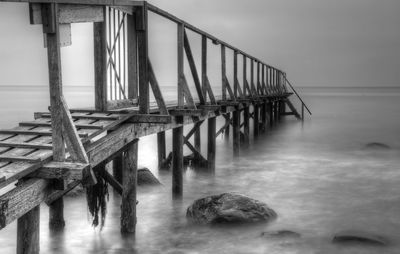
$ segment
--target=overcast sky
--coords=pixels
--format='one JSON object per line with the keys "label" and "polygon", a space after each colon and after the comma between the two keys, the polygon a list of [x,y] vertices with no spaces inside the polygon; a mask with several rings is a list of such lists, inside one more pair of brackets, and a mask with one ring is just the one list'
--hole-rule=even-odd
{"label": "overcast sky", "polygon": [[[298,86],[400,86],[400,0],[240,0],[151,0],[150,2],[198,27],[265,61],[286,71],[290,79]],[[47,61],[40,26],[29,26],[26,4],[0,3],[0,30],[2,34],[0,41],[0,56],[1,84],[47,84]],[[88,85],[93,82],[92,31],[91,25],[73,25],[72,47],[62,48],[65,84]],[[150,54],[157,73],[162,81],[169,82],[177,76],[169,71],[167,76],[167,67],[176,64],[176,25],[151,15],[150,26]],[[189,34],[195,54],[199,54],[200,39]],[[210,49],[210,53],[215,53],[215,60],[211,59],[209,68],[218,68],[219,53]]]}

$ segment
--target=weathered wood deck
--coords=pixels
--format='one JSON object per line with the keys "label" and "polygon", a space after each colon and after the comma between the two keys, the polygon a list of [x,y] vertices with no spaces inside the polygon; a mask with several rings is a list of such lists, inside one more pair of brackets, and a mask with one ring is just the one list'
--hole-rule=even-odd
{"label": "weathered wood deck", "polygon": [[[208,171],[215,171],[216,137],[224,132],[226,136],[232,129],[233,153],[239,156],[241,144],[250,142],[250,122],[252,118],[254,138],[274,124],[283,116],[291,115],[304,120],[304,109],[311,113],[287,79],[285,73],[156,7],[142,1],[108,0],[17,0],[16,2],[29,2],[31,23],[43,26],[48,54],[50,89],[50,103],[49,112],[35,112],[33,120],[28,120],[11,129],[0,130],[0,189],[16,183],[16,187],[0,196],[0,230],[18,219],[18,234],[17,253],[39,253],[39,206],[43,201],[50,206],[50,226],[55,229],[64,227],[63,208],[63,196],[78,185],[90,188],[101,178],[122,194],[121,219],[121,233],[134,233],[136,221],[136,179],[138,140],[143,136],[157,134],[159,166],[166,160],[165,131],[172,130],[173,135],[172,160],[172,191],[175,197],[183,195],[183,145],[187,146],[198,160],[206,162]],[[63,96],[62,85],[60,47],[72,44],[63,33],[70,33],[70,24],[78,22],[93,22],[95,77],[95,106],[91,109],[70,109]],[[147,15],[150,11],[177,23],[178,71],[177,101],[166,102],[148,56]],[[215,96],[207,75],[207,49],[209,40],[221,49],[222,96]],[[202,36],[201,76],[198,72],[185,29],[192,31]],[[206,156],[201,153],[200,136],[200,126],[207,121],[208,127]],[[186,54],[195,87],[196,95],[192,94],[184,73],[184,60]],[[233,86],[229,82],[226,70],[226,54],[229,49],[233,54]],[[302,110],[301,116],[288,98],[294,94],[300,99]],[[243,56],[242,83],[238,79],[238,55]],[[105,164],[114,160],[114,175],[105,171]],[[220,116],[224,117],[225,123],[220,130],[216,130],[216,118]],[[192,129],[184,136],[183,127],[192,124]],[[150,103],[150,92],[154,94],[155,102]],[[286,104],[291,111],[286,112]]]}

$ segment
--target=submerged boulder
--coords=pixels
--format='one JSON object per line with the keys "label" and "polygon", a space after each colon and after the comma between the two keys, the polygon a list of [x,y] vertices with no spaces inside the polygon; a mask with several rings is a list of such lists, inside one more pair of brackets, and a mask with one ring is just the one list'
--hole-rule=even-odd
{"label": "submerged boulder", "polygon": [[254,199],[252,199],[243,195],[231,193],[222,193],[224,194],[210,196],[196,200],[192,205],[188,207],[186,217],[191,221],[197,223],[204,224],[227,223],[238,223],[261,222],[267,222],[277,217],[276,212],[270,208],[264,203]]}
{"label": "submerged boulder", "polygon": [[266,232],[262,232],[261,235],[262,237],[273,238],[300,238],[301,236],[302,235],[298,233],[293,231],[287,230],[277,230],[279,231]]}
{"label": "submerged boulder", "polygon": [[388,240],[386,239],[382,236],[360,231],[348,230],[350,231],[342,231],[337,233],[332,240],[333,243],[351,244],[352,243],[362,244],[375,245],[383,246],[388,244]]}
{"label": "submerged boulder", "polygon": [[383,143],[375,142],[371,142],[373,143],[369,143],[365,145],[365,148],[371,150],[388,150],[392,148],[388,145]]}
{"label": "submerged boulder", "polygon": [[139,168],[137,172],[137,182],[139,186],[148,185],[161,185],[160,181],[156,178],[148,168]]}

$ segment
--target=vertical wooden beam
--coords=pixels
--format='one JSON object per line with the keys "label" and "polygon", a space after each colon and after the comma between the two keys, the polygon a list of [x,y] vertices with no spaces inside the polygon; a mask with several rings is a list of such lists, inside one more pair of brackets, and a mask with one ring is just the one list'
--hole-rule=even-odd
{"label": "vertical wooden beam", "polygon": [[233,113],[233,152],[234,156],[239,156],[240,150],[240,112],[239,107],[236,107],[236,109]]}
{"label": "vertical wooden beam", "polygon": [[40,248],[40,206],[37,206],[18,219],[17,226],[17,254],[39,254]]}
{"label": "vertical wooden beam", "polygon": [[238,52],[236,51],[234,51],[234,62],[233,66],[234,70],[233,69],[234,83],[234,94],[237,99],[238,97],[238,91],[239,87],[238,89],[239,84],[235,81],[239,80],[237,79],[238,73]]}
{"label": "vertical wooden beam", "polygon": [[136,24],[138,56],[139,78],[139,113],[144,114],[149,114],[149,102],[150,98],[149,93],[148,68],[148,20],[147,13],[148,15],[147,6],[147,2],[144,2],[142,7],[138,7],[135,14],[136,18]]}
{"label": "vertical wooden beam", "polygon": [[174,128],[172,132],[173,132],[173,150],[172,155],[173,153],[172,160],[172,193],[174,197],[178,198],[182,196],[183,192],[183,143],[184,139],[183,132],[183,126],[179,126],[181,127]]}
{"label": "vertical wooden beam", "polygon": [[[245,98],[247,95],[246,85],[247,81],[247,59],[245,55],[243,55],[243,94]],[[251,95],[251,94],[252,93],[248,94]]]}
{"label": "vertical wooden beam", "polygon": [[267,125],[267,105],[265,101],[264,101],[261,106],[261,110],[262,126],[262,130],[265,131],[266,131]]}
{"label": "vertical wooden beam", "polygon": [[249,107],[247,104],[243,111],[244,113],[243,117],[244,119],[244,132],[245,140],[246,144],[249,144],[250,138],[250,116]]}
{"label": "vertical wooden beam", "polygon": [[258,95],[261,95],[260,82],[260,64],[257,60],[256,62],[257,68],[257,82],[256,86],[257,86],[256,90]]}
{"label": "vertical wooden beam", "polygon": [[224,131],[224,138],[227,142],[229,139],[230,130],[230,126],[229,122],[231,121],[231,113],[228,113],[226,114],[227,118],[225,118],[225,121],[226,127]]}
{"label": "vertical wooden beam", "polygon": [[227,92],[226,84],[225,80],[226,74],[226,56],[225,47],[222,43],[221,45],[221,68],[222,86],[222,99],[224,102],[227,98],[226,94]]}
{"label": "vertical wooden beam", "polygon": [[249,59],[251,60],[250,71],[250,78],[251,82],[250,80],[251,83],[250,84],[252,92],[256,95],[257,95],[254,84],[254,61],[253,59]]}
{"label": "vertical wooden beam", "polygon": [[204,101],[207,102],[207,84],[206,86],[207,78],[207,37],[204,35],[202,35],[202,52],[201,61],[202,79],[202,88],[204,97]]}
{"label": "vertical wooden beam", "polygon": [[201,126],[199,126],[196,130],[194,134],[194,146],[197,151],[201,152]]}
{"label": "vertical wooden beam", "polygon": [[253,129],[254,134],[253,132],[254,137],[257,137],[259,134],[259,105],[255,103],[254,105],[253,103],[254,110],[253,127],[254,131]]}
{"label": "vertical wooden beam", "polygon": [[272,101],[270,101],[269,104],[269,115],[270,123],[270,127],[273,127],[274,123],[274,105]]}
{"label": "vertical wooden beam", "polygon": [[162,164],[166,158],[166,142],[165,131],[161,132],[158,132],[157,134],[157,138],[158,156],[158,169],[161,169],[162,165]]}
{"label": "vertical wooden beam", "polygon": [[[106,22],[104,21],[102,22],[94,22],[93,25],[94,49],[94,60],[95,98],[95,106],[96,110],[107,110],[107,50],[106,27]],[[102,11],[105,18],[105,6]]]}
{"label": "vertical wooden beam", "polygon": [[127,45],[128,75],[128,99],[138,99],[138,55],[137,46],[138,48],[137,39],[136,22],[136,17],[135,13],[131,14],[133,15],[127,14]]}
{"label": "vertical wooden beam", "polygon": [[[114,158],[113,163],[113,175],[115,179],[116,180],[120,183],[122,183],[123,179],[122,170],[123,172],[123,162],[124,164],[123,157],[123,153],[120,154]],[[105,168],[105,165],[101,165],[101,166]]]}
{"label": "vertical wooden beam", "polygon": [[177,72],[178,86],[178,91],[177,89],[178,97],[178,108],[183,108],[185,103],[184,100],[184,85],[183,83],[185,78],[184,75],[184,24],[182,23],[178,23],[177,26],[177,68],[178,74]]}
{"label": "vertical wooden beam", "polygon": [[123,158],[123,172],[122,170],[123,180],[122,184],[123,188],[122,194],[121,215],[121,233],[126,234],[133,234],[135,233],[137,217],[136,219],[136,200],[137,174],[138,144],[138,140],[135,140],[129,144],[127,149]]}
{"label": "vertical wooden beam", "polygon": [[[62,77],[59,30],[58,15],[58,5],[53,3],[54,4],[42,4],[43,31],[46,33],[47,42],[48,62],[49,77],[50,99],[52,126],[52,134],[53,156],[54,161],[65,161],[65,146],[62,131],[63,127],[62,94]],[[57,230],[65,226],[63,211],[63,199],[61,198],[51,204],[49,208],[49,225],[51,229]],[[64,180],[53,180],[53,188],[62,189],[64,186]]]}
{"label": "vertical wooden beam", "polygon": [[208,169],[211,173],[214,173],[215,171],[215,167],[216,147],[216,117],[211,117],[213,118],[208,118],[208,149],[207,153]]}

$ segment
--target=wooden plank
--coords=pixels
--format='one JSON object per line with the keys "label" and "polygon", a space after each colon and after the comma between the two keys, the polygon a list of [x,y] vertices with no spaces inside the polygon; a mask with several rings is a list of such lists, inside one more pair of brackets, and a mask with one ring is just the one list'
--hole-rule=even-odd
{"label": "wooden plank", "polygon": [[[27,126],[44,127],[50,127],[53,125],[50,123],[38,122],[32,121],[30,122],[22,122],[18,124],[21,126]],[[100,130],[105,128],[102,126],[96,126],[89,124],[75,124],[75,127],[78,128],[92,130]]]}
{"label": "wooden plank", "polygon": [[[32,130],[22,130],[11,129],[7,130],[0,130],[0,134],[4,134],[21,135],[27,135],[44,136],[52,136],[52,132],[50,131],[38,131],[34,129]],[[80,134],[79,132],[79,136],[83,138],[88,136],[88,133],[81,132]],[[1,141],[1,137],[0,139]]]}
{"label": "wooden plank", "polygon": [[149,58],[148,62],[149,66],[148,65],[149,77],[149,81],[155,98],[160,112],[160,114],[167,115],[168,115],[168,111],[160,88],[157,80],[151,63]]}
{"label": "wooden plank", "polygon": [[91,166],[88,164],[72,162],[57,162],[53,161],[43,165],[42,167],[31,174],[27,176],[33,178],[56,179],[82,180],[82,171],[86,169]]}
{"label": "wooden plank", "polygon": [[32,158],[24,156],[8,156],[0,155],[0,161],[3,162],[25,162],[34,163],[41,162],[42,160],[42,158]]}
{"label": "wooden plank", "polygon": [[[109,121],[117,120],[121,117],[120,116],[115,114],[113,115],[104,114],[100,115],[99,114],[95,115],[85,114],[81,114],[71,113],[71,118],[74,119],[80,119],[99,120],[111,120]],[[38,116],[40,117],[38,118],[51,118],[51,114],[49,113],[44,113],[36,112],[35,115]]]}
{"label": "wooden plank", "polygon": [[172,141],[172,155],[173,153],[172,160],[172,192],[174,197],[181,197],[183,193],[183,126],[181,127],[175,128],[172,130],[173,134]]}
{"label": "wooden plank", "polygon": [[38,254],[40,249],[40,206],[36,206],[31,210],[18,219],[17,226],[17,254]]}
{"label": "wooden plank", "polygon": [[222,108],[221,107],[220,105],[213,105],[208,104],[204,105],[198,105],[197,108],[199,109],[211,111],[218,111]]}
{"label": "wooden plank", "polygon": [[123,177],[122,189],[121,220],[121,233],[126,234],[134,234],[136,230],[136,194],[137,183],[138,153],[138,144],[137,140],[128,145],[128,148],[123,159],[124,160],[122,173]]}
{"label": "wooden plank", "polygon": [[125,122],[130,123],[171,123],[172,121],[172,117],[169,115],[159,115],[149,114],[147,115],[133,115]]}
{"label": "wooden plank", "polygon": [[191,50],[190,45],[186,32],[184,30],[184,47],[189,65],[193,78],[194,82],[197,92],[200,103],[201,104],[205,104],[205,101],[201,86],[199,77],[197,71],[196,66],[193,55]]}
{"label": "wooden plank", "polygon": [[51,145],[37,143],[31,142],[29,143],[25,142],[27,143],[20,142],[22,143],[16,142],[0,142],[0,147],[4,147],[19,148],[37,149],[52,150],[53,146]]}
{"label": "wooden plank", "polygon": [[108,110],[112,110],[128,108],[136,107],[138,104],[138,100],[136,99],[122,99],[120,100],[115,100],[107,101],[107,108]]}
{"label": "wooden plank", "polygon": [[202,109],[172,109],[170,110],[169,111],[170,115],[175,116],[202,116],[208,113],[206,111]]}
{"label": "wooden plank", "polygon": [[[141,6],[143,5],[143,1],[123,0],[85,0],[84,4],[89,5],[99,5],[118,6]],[[0,0],[0,2],[15,2],[20,3],[24,2],[39,3],[51,3],[72,4],[82,4],[82,0]]]}
{"label": "wooden plank", "polygon": [[[58,7],[59,17],[58,15],[58,20],[60,24],[74,23],[93,22],[101,22],[104,20],[103,7],[99,5],[100,6],[87,5],[81,4],[77,5],[67,4],[59,4]],[[30,22],[32,25],[37,24],[42,24],[42,19],[41,4],[37,3],[33,3],[29,5],[30,9]]]}

